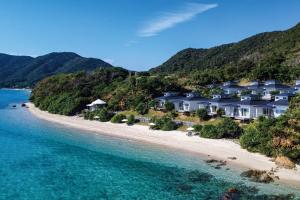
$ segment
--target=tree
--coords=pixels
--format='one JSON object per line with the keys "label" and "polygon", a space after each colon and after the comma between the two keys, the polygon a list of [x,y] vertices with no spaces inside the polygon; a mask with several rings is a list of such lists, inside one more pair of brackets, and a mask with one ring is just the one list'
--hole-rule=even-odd
{"label": "tree", "polygon": [[148,111],[148,109],[146,105],[144,104],[146,103],[141,103],[143,102],[139,103],[135,109],[139,114],[143,115],[147,113]]}
{"label": "tree", "polygon": [[102,122],[106,122],[110,120],[112,116],[113,115],[109,112],[108,112],[107,108],[102,108],[104,109],[100,109],[97,113],[98,113],[97,116],[99,116],[99,120]]}
{"label": "tree", "polygon": [[251,94],[251,90],[242,90],[241,93],[241,95],[250,95]]}
{"label": "tree", "polygon": [[155,107],[157,104],[158,103],[154,100],[152,100],[148,102],[149,109],[150,108],[155,108]]}
{"label": "tree", "polygon": [[242,131],[242,130],[236,122],[230,118],[223,118],[219,124],[217,126],[220,132],[222,132],[223,136],[223,137],[228,138],[237,138],[241,135]]}
{"label": "tree", "polygon": [[167,131],[175,130],[177,127],[176,123],[169,117],[167,116],[165,116],[161,118],[157,118],[155,117],[151,118],[150,122],[154,123],[156,125],[152,126],[152,129],[158,130],[162,130]]}
{"label": "tree", "polygon": [[225,112],[223,108],[218,108],[216,112],[216,113],[218,117],[223,117],[221,116],[225,115]]}
{"label": "tree", "polygon": [[223,133],[219,131],[217,126],[213,125],[203,125],[200,134],[201,137],[215,139],[219,139],[223,137]]}
{"label": "tree", "polygon": [[131,125],[135,123],[135,119],[134,115],[128,115],[130,116],[126,119],[128,120],[127,123],[129,125]]}
{"label": "tree", "polygon": [[165,102],[164,106],[166,110],[170,112],[175,109],[175,107],[173,103],[168,101],[166,102]]}
{"label": "tree", "polygon": [[208,118],[208,113],[206,109],[205,108],[201,108],[201,109],[196,110],[196,116],[199,117],[200,120],[207,120]]}
{"label": "tree", "polygon": [[122,120],[127,118],[126,117],[126,116],[122,114],[117,114],[113,116],[111,120],[112,123],[122,123]]}

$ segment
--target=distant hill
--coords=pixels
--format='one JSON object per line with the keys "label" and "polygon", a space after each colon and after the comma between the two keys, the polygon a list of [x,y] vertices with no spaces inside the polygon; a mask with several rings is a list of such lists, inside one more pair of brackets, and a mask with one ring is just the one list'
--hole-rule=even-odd
{"label": "distant hill", "polygon": [[287,66],[296,66],[300,65],[300,23],[294,27],[285,31],[277,31],[258,34],[236,43],[227,44],[207,49],[198,49],[190,48],[182,50],[173,56],[163,64],[149,71],[153,73],[159,73],[192,72],[209,68],[220,68],[228,66],[234,66],[238,69],[242,67],[246,63],[251,67],[256,67],[266,60],[281,58],[281,63]]}
{"label": "distant hill", "polygon": [[70,52],[63,52],[61,53],[52,53],[41,56],[35,58],[28,56],[16,56],[4,54],[0,54],[0,87],[20,87],[33,86],[37,82],[42,79],[49,76],[60,73],[67,73],[79,71],[92,71],[97,68],[114,67],[100,59],[82,57],[74,53]]}

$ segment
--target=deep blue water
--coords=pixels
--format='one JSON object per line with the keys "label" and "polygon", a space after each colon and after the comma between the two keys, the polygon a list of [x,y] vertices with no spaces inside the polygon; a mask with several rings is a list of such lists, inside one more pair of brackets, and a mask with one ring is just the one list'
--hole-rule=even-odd
{"label": "deep blue water", "polygon": [[[188,153],[145,144],[133,141],[92,134],[50,123],[36,118],[29,113],[27,109],[20,106],[22,102],[28,101],[29,91],[0,90],[0,199],[52,200],[61,199],[162,199],[218,199],[222,193],[233,187],[242,192],[240,199],[266,199],[266,195],[273,195],[294,193],[295,197],[300,197],[297,189],[274,184],[256,184],[240,178],[240,171],[232,169],[228,170],[226,166],[218,170],[206,164],[202,159]],[[17,108],[11,108],[16,104]]]}

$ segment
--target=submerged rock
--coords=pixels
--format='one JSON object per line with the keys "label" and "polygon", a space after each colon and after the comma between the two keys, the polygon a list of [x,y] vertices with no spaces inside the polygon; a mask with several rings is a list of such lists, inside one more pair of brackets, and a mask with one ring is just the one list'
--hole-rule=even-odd
{"label": "submerged rock", "polygon": [[219,199],[222,200],[236,200],[240,198],[240,194],[236,188],[230,188],[229,190],[222,195]]}
{"label": "submerged rock", "polygon": [[191,171],[188,175],[189,182],[190,181],[194,183],[205,183],[211,181],[211,180],[213,177],[213,176],[207,173],[203,173],[196,170],[195,171]]}
{"label": "submerged rock", "polygon": [[277,158],[276,156],[275,163],[275,164],[279,166],[284,168],[291,169],[295,168],[295,163],[288,158],[289,157],[282,156],[278,156]]}
{"label": "submerged rock", "polygon": [[242,173],[241,174],[242,177],[246,177],[250,179],[250,180],[254,182],[265,183],[269,183],[274,181],[273,176],[272,178],[271,174],[266,171],[258,170],[249,170],[247,171],[246,171]]}

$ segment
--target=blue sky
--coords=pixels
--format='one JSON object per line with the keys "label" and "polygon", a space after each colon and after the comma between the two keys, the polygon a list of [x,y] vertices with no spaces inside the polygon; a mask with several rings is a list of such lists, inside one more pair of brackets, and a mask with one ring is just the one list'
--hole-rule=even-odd
{"label": "blue sky", "polygon": [[294,0],[187,0],[91,0],[0,0],[0,52],[18,55],[29,55],[36,56],[52,52],[70,51],[75,52],[83,56],[100,58],[110,62],[114,65],[134,70],[145,70],[160,65],[178,51],[188,47],[199,48],[206,48],[225,43],[235,42],[260,32],[286,29],[300,22],[300,0]]}

